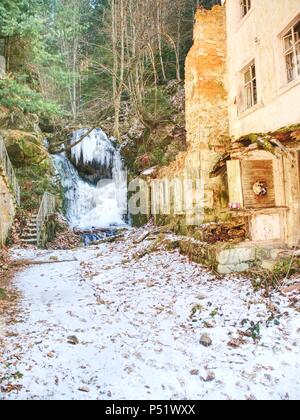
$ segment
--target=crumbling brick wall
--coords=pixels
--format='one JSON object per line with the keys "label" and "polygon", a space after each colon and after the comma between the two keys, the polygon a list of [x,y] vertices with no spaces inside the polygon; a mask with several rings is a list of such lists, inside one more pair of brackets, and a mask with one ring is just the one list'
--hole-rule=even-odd
{"label": "crumbling brick wall", "polygon": [[204,193],[205,220],[214,220],[222,218],[222,208],[227,214],[227,200],[226,181],[220,177],[211,179],[209,175],[214,165],[230,143],[228,113],[227,93],[225,84],[226,76],[226,32],[225,9],[221,6],[215,6],[212,10],[198,9],[195,17],[194,42],[186,60],[186,78],[185,82],[186,92],[186,123],[188,148],[187,152],[180,154],[175,162],[161,170],[158,177],[171,179],[179,176],[192,179],[202,177],[205,186]]}

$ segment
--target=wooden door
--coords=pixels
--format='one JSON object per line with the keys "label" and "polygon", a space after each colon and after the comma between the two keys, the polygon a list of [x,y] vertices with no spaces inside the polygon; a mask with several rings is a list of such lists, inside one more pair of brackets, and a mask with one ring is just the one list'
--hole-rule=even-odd
{"label": "wooden door", "polygon": [[[242,174],[242,184],[244,200],[244,204],[245,208],[273,208],[276,206],[275,195],[274,175],[273,164],[273,160],[246,160],[241,162]],[[254,184],[259,181],[266,185],[267,189],[267,194],[262,196],[258,196],[254,194],[253,188]]]}

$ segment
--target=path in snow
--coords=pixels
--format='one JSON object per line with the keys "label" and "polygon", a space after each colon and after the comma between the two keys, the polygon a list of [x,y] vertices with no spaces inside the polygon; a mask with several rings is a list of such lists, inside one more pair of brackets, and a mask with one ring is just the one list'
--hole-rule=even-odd
{"label": "path in snow", "polygon": [[[6,331],[6,349],[0,360],[0,399],[256,399],[296,399],[300,397],[300,351],[299,346],[300,314],[290,307],[288,299],[278,294],[273,295],[272,304],[258,292],[254,292],[249,281],[238,279],[217,279],[199,266],[191,263],[177,253],[157,252],[136,261],[131,257],[136,250],[129,241],[73,251],[47,251],[21,250],[13,252],[16,258],[26,258],[52,262],[52,264],[34,265],[16,276],[15,285],[23,295],[19,313],[14,320],[8,320]],[[255,326],[259,321],[261,339],[255,343],[251,337],[244,338],[245,343],[236,348],[229,347],[229,342],[241,336],[238,332],[248,330],[253,322]],[[203,333],[208,333],[214,344],[206,349],[198,342]],[[75,336],[79,341],[78,346],[67,343],[70,336]],[[53,263],[56,259],[76,260],[71,262]],[[252,324],[253,333],[259,332]],[[194,316],[190,317],[193,308]]]}

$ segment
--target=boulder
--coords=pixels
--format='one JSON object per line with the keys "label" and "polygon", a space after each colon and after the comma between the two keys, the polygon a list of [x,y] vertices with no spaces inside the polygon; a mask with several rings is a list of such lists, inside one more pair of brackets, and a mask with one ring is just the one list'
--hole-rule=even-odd
{"label": "boulder", "polygon": [[44,147],[42,143],[42,137],[39,133],[33,132],[29,132],[18,130],[14,130],[10,129],[8,130],[0,130],[0,134],[4,139],[8,154],[12,163],[14,167],[18,168],[35,163],[40,165],[42,163],[44,164],[49,160],[44,158],[48,158],[47,152]]}
{"label": "boulder", "polygon": [[29,132],[33,132],[41,134],[41,131],[39,125],[39,117],[34,114],[27,114],[23,113],[20,109],[14,108],[16,109],[11,110],[3,106],[0,106],[0,129],[16,130],[20,130]]}

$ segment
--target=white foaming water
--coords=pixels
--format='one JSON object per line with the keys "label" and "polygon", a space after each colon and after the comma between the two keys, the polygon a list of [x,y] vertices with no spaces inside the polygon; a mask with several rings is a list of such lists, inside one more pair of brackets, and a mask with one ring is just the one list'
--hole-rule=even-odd
{"label": "white foaming water", "polygon": [[[108,167],[112,166],[113,179],[101,180],[97,185],[93,185],[83,180],[79,175],[76,169],[64,154],[58,155],[54,158],[55,165],[60,175],[66,203],[66,216],[72,227],[83,230],[104,228],[108,229],[112,227],[120,227],[126,225],[123,218],[127,211],[127,176],[124,170],[121,158],[119,153],[113,146],[111,142],[101,130],[95,130],[81,143],[75,147],[72,153],[78,163],[81,157],[85,163],[95,162],[100,165],[104,165]],[[75,141],[82,135],[82,131],[75,133],[73,141]]]}

